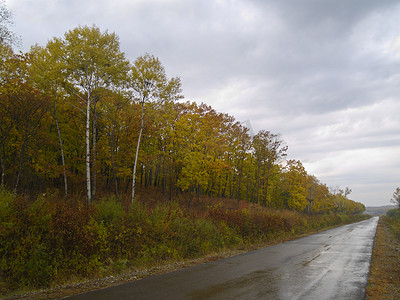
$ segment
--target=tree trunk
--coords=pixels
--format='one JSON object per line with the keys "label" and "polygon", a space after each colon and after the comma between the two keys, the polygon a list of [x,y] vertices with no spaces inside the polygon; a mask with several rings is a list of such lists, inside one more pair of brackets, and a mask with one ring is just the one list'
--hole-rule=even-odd
{"label": "tree trunk", "polygon": [[95,199],[96,194],[97,176],[97,160],[96,162],[97,156],[97,148],[96,150],[97,142],[96,138],[97,132],[97,116],[96,105],[98,100],[94,100],[93,116],[92,137],[92,199],[90,200],[94,201]]}
{"label": "tree trunk", "polygon": [[[266,201],[267,191],[265,191],[262,202],[262,204],[265,208],[266,204]],[[264,163],[263,169],[263,173],[262,178],[265,179],[266,169],[266,167]]]}
{"label": "tree trunk", "polygon": [[64,187],[65,193],[65,197],[67,200],[68,196],[68,185],[66,171],[65,159],[64,154],[63,145],[60,128],[59,126],[57,114],[57,102],[55,99],[54,106],[55,104],[54,111],[55,120],[57,131],[60,147],[61,156],[63,169]]}
{"label": "tree trunk", "polygon": [[225,182],[221,197],[224,198],[225,198],[225,195],[227,187],[228,181],[228,176],[229,176],[227,173],[225,180]]}
{"label": "tree trunk", "polygon": [[19,165],[18,172],[14,186],[13,192],[14,191],[15,195],[16,194],[20,179],[20,178],[22,171],[22,167],[25,153],[25,149],[27,144],[28,137],[28,133],[25,133],[24,140],[22,147],[21,147]]}
{"label": "tree trunk", "polygon": [[199,202],[200,200],[200,198],[201,188],[198,184],[197,191],[197,198]]}
{"label": "tree trunk", "polygon": [[148,184],[151,188],[152,184],[153,173],[153,169],[152,165],[149,169],[148,176]]}
{"label": "tree trunk", "polygon": [[143,184],[143,174],[144,176],[143,172],[144,174],[143,170],[144,168],[143,163],[141,163],[141,167],[140,180],[140,185],[142,188]]}
{"label": "tree trunk", "polygon": [[159,179],[159,174],[160,170],[159,166],[157,166],[155,167],[154,178],[154,185],[152,186],[157,187],[158,187]]}
{"label": "tree trunk", "polygon": [[188,211],[190,211],[194,195],[195,191],[195,187],[193,185],[193,189],[191,193],[190,194],[190,198],[188,206]]}
{"label": "tree trunk", "polygon": [[148,166],[145,167],[144,176],[144,187],[147,187],[148,185],[148,181],[149,175],[148,177],[149,170]]}
{"label": "tree trunk", "polygon": [[265,207],[267,206],[268,194],[269,181],[269,177],[267,175],[265,186],[265,191],[263,199],[263,206]]}
{"label": "tree trunk", "polygon": [[86,178],[87,196],[88,204],[90,204],[91,200],[91,181],[90,160],[90,118],[91,98],[89,90],[88,92],[87,99],[86,120]]}
{"label": "tree trunk", "polygon": [[9,126],[6,131],[6,133],[2,134],[2,149],[0,163],[1,161],[1,187],[4,187],[5,183],[5,167],[6,161],[5,163],[6,157],[6,151],[5,149],[6,141],[9,136],[11,130],[11,126]]}
{"label": "tree trunk", "polygon": [[243,172],[243,164],[244,158],[242,158],[241,161],[239,173],[238,180],[238,194],[237,199],[239,203],[241,199],[241,187]]}
{"label": "tree trunk", "polygon": [[1,157],[0,161],[1,163],[1,187],[4,187],[5,184],[4,180],[5,182],[5,158]]}
{"label": "tree trunk", "polygon": [[173,182],[172,177],[173,179],[173,169],[171,166],[169,174],[169,201],[173,200],[172,199],[172,194]]}
{"label": "tree trunk", "polygon": [[265,206],[267,205],[268,195],[268,191],[270,175],[271,166],[269,165],[268,164],[266,175],[265,190],[264,201],[263,205]]}
{"label": "tree trunk", "polygon": [[230,192],[229,198],[232,199],[234,198],[233,191],[233,175],[232,175],[230,176],[229,177],[229,194]]}
{"label": "tree trunk", "polygon": [[257,166],[256,181],[256,192],[255,190],[256,196],[256,203],[259,204],[259,197],[260,181],[260,163],[259,161]]}
{"label": "tree trunk", "polygon": [[117,113],[118,109],[117,108],[116,112],[111,135],[111,154],[111,166],[112,170],[113,180],[115,187],[115,194],[118,199],[118,184],[116,176],[115,164],[114,159],[115,141],[115,132]]}
{"label": "tree trunk", "polygon": [[143,99],[141,104],[142,104],[141,110],[142,108],[141,117],[141,125],[138,139],[137,143],[135,159],[133,171],[132,189],[131,204],[133,205],[135,193],[135,180],[137,164],[138,157],[140,144],[142,133],[144,125],[144,109],[145,99]]}

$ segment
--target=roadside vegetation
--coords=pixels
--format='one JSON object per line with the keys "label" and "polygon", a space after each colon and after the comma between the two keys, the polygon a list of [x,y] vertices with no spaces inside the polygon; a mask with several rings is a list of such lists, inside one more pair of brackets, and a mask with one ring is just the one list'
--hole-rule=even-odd
{"label": "roadside vegetation", "polygon": [[400,209],[391,209],[393,210],[388,211],[385,218],[384,216],[384,220],[386,224],[387,224],[395,238],[399,241],[400,241]]}
{"label": "roadside vegetation", "polygon": [[[261,245],[329,227],[365,219],[364,215],[354,215],[336,214],[311,216],[294,211],[285,211],[266,208],[243,201],[210,199],[206,196],[195,202],[191,212],[187,210],[185,198],[175,202],[160,202],[149,199],[144,203],[137,201],[132,208],[128,198],[125,204],[111,196],[97,201],[89,206],[81,199],[72,199],[66,200],[54,193],[41,194],[34,200],[27,199],[2,189],[0,199],[0,235],[1,245],[0,284],[1,294],[5,295],[11,292],[53,287],[68,283],[126,273],[141,267],[148,268],[224,252],[230,249],[242,249],[256,245]],[[163,198],[153,191],[152,196]]]}
{"label": "roadside vegetation", "polygon": [[399,299],[400,293],[400,209],[392,209],[385,216],[381,216],[379,220],[372,257],[371,264],[368,287],[367,288],[366,299]]}

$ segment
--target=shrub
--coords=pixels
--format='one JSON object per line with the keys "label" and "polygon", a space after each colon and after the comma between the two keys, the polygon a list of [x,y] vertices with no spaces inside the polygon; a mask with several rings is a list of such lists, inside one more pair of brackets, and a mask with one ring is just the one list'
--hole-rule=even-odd
{"label": "shrub", "polygon": [[[63,283],[72,277],[79,280],[88,277],[120,272],[133,265],[161,263],[165,261],[193,258],[241,245],[267,242],[273,239],[352,221],[366,217],[337,215],[319,216],[307,216],[296,212],[276,210],[244,205],[234,209],[225,209],[220,205],[210,207],[201,213],[189,214],[178,203],[156,204],[149,207],[136,201],[127,211],[119,200],[113,197],[105,198],[88,206],[84,200],[73,198],[67,201],[55,198],[58,194],[49,192],[40,195],[34,201],[15,196],[4,189],[0,189],[0,293],[25,287],[40,288],[47,287],[55,283]],[[400,232],[399,221],[392,226]]]}
{"label": "shrub", "polygon": [[123,218],[125,214],[123,206],[119,200],[118,202],[118,199],[114,197],[110,197],[108,198],[103,198],[98,202],[94,204],[95,210],[95,218],[98,222],[102,222],[107,225],[117,222],[120,222],[122,218]]}
{"label": "shrub", "polygon": [[388,218],[396,219],[400,219],[400,209],[393,209],[389,210],[386,214],[386,216],[390,217]]}
{"label": "shrub", "polygon": [[0,187],[0,222],[3,222],[7,220],[12,213],[13,211],[14,198],[11,192],[7,191],[4,187]]}
{"label": "shrub", "polygon": [[397,239],[400,240],[400,209],[392,209],[387,212],[385,219],[386,224],[388,224],[391,230]]}

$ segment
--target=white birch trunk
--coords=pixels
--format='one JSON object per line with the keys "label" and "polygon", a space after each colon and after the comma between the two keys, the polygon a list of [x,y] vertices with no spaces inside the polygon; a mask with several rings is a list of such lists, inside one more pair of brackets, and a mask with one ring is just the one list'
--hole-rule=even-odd
{"label": "white birch trunk", "polygon": [[4,185],[5,169],[5,163],[3,159],[2,157],[0,161],[1,161],[1,186],[3,189]]}
{"label": "white birch trunk", "polygon": [[97,124],[97,120],[96,103],[96,99],[94,102],[93,119],[92,138],[92,173],[93,171],[92,178],[92,196],[91,200],[95,201],[96,187],[96,175],[97,177],[96,170],[96,160],[97,156],[96,149],[96,144]]}
{"label": "white birch trunk", "polygon": [[132,187],[132,191],[131,204],[133,205],[135,193],[135,179],[136,175],[137,163],[139,151],[140,144],[141,138],[142,133],[144,125],[144,105],[145,101],[143,98],[142,103],[142,107],[141,122],[141,126],[138,139],[136,150],[135,160],[134,165],[133,174]]}
{"label": "white birch trunk", "polygon": [[90,204],[91,200],[91,188],[90,159],[90,110],[91,104],[90,89],[88,89],[87,96],[87,100],[86,121],[86,174],[87,188],[87,192],[88,204]]}
{"label": "white birch trunk", "polygon": [[59,140],[61,156],[62,160],[63,172],[64,181],[65,197],[66,199],[68,196],[68,187],[66,171],[65,160],[64,156],[63,145],[61,135],[61,133],[58,121],[57,112],[57,103],[55,100],[55,119],[58,136]]}
{"label": "white birch trunk", "polygon": [[117,198],[119,198],[118,189],[118,185],[116,173],[114,158],[115,140],[116,118],[117,120],[118,107],[115,113],[115,117],[113,121],[113,126],[112,128],[110,148],[111,160],[111,164],[113,176],[113,179],[115,187],[115,194]]}

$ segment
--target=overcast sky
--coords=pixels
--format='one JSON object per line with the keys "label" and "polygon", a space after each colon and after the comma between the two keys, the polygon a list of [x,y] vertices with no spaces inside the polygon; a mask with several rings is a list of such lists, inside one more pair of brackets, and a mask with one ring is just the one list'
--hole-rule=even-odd
{"label": "overcast sky", "polygon": [[180,76],[186,100],[207,103],[217,110],[231,114],[239,121],[250,120],[254,131],[265,130],[280,134],[289,147],[288,157],[302,161],[307,171],[329,186],[351,187],[352,191],[349,197],[368,206],[388,205],[396,187],[400,186],[400,2],[396,0],[236,0],[42,0],[5,0],[7,7],[13,11],[15,24],[12,30],[22,37],[22,51],[28,51],[32,44],[44,45],[53,37],[62,37],[65,32],[80,25],[97,25],[103,30],[114,32],[119,36],[122,50],[132,62],[140,55],[149,53],[159,57],[169,76]]}

